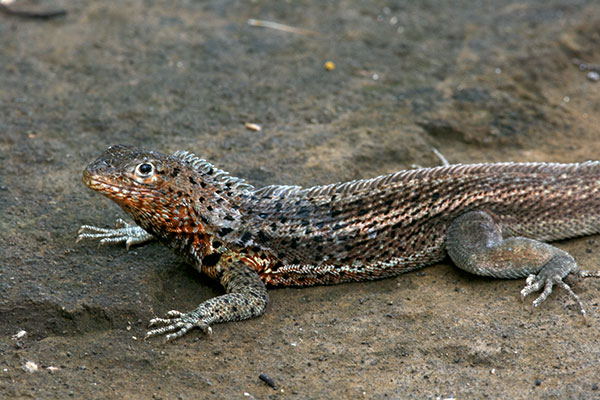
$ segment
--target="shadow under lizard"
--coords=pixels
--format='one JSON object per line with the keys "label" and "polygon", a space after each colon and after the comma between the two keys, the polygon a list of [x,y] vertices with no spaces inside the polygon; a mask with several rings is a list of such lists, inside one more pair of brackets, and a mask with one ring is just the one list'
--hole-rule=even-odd
{"label": "shadow under lizard", "polygon": [[600,233],[600,161],[569,164],[547,163],[511,163],[455,165],[404,171],[369,179],[306,188],[276,185],[256,188],[188,152],[179,151],[171,155],[115,144],[84,170],[83,180],[86,185],[113,200],[134,219],[136,226],[120,220],[115,230],[82,225],[77,241],[87,238],[100,239],[100,244],[113,243],[139,244],[155,238],[164,243],[201,272],[220,281],[227,294],[207,300],[190,312],[169,311],[166,318],[153,318],[149,325],[158,327],[148,332],[145,337],[166,334],[165,340],[177,339],[196,326],[210,333],[213,324],[256,317],[264,313],[268,302],[267,286],[303,286],[377,279],[396,275],[439,262],[448,254],[456,266],[474,274],[499,278],[527,278],[521,297],[543,290],[533,303],[535,308],[548,297],[554,285],[562,286],[578,304],[584,319],[587,314],[579,298],[562,279],[571,273],[584,277],[600,277],[600,271],[582,271],[570,254],[544,242]]}

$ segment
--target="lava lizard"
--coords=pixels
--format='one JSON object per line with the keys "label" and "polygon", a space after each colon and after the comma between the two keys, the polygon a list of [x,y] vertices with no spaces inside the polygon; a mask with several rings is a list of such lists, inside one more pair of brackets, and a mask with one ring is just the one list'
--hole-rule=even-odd
{"label": "lava lizard", "polygon": [[135,220],[136,226],[120,220],[115,230],[82,225],[77,241],[86,238],[101,239],[99,244],[114,243],[138,244],[156,238],[179,254],[185,261],[223,285],[226,294],[207,300],[190,312],[169,311],[165,318],[152,318],[146,337],[167,334],[165,340],[177,339],[196,326],[209,333],[213,324],[256,317],[264,313],[268,300],[267,286],[303,286],[375,279],[393,276],[441,261],[448,254],[457,267],[474,274],[499,278],[527,278],[521,297],[543,290],[533,303],[535,308],[548,297],[554,284],[564,288],[577,303],[585,319],[586,312],[580,299],[562,279],[571,273],[584,277],[600,277],[600,271],[581,271],[573,257],[566,252],[543,242],[600,233],[600,161],[568,164],[550,163],[509,163],[457,165],[402,171],[374,178],[307,188],[276,185],[256,188],[188,152],[179,151],[171,155],[115,144],[84,170],[83,181],[88,187],[112,199]]}

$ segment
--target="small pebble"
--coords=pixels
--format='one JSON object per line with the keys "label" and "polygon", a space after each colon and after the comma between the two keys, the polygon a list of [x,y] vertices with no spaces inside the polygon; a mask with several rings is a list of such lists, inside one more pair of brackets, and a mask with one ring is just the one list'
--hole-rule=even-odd
{"label": "small pebble", "polygon": [[19,332],[12,336],[12,339],[16,340],[20,339],[26,335],[28,333],[24,330],[19,331]]}
{"label": "small pebble", "polygon": [[588,71],[587,78],[591,81],[597,81],[600,79],[600,75],[598,72],[594,71],[590,71],[589,73]]}
{"label": "small pebble", "polygon": [[275,390],[277,389],[276,385],[272,378],[271,378],[266,374],[262,373],[259,375],[259,379],[266,383],[269,386]]}
{"label": "small pebble", "polygon": [[23,369],[26,371],[32,373],[37,371],[38,369],[38,367],[36,363],[32,361],[28,361],[24,364]]}
{"label": "small pebble", "polygon": [[246,121],[245,126],[248,130],[255,131],[261,131],[262,129],[262,127],[255,123],[247,122]]}

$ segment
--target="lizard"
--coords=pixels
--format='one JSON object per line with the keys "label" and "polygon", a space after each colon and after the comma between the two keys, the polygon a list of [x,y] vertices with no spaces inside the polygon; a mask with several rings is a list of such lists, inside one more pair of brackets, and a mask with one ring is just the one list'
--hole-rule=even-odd
{"label": "lizard", "polygon": [[264,313],[269,299],[266,286],[305,286],[367,280],[390,277],[442,261],[448,255],[456,266],[473,274],[504,279],[527,278],[520,298],[542,291],[531,305],[536,308],[547,298],[555,285],[564,288],[576,303],[585,320],[586,313],[583,303],[563,279],[571,274],[581,277],[600,277],[600,271],[582,270],[570,254],[545,242],[600,233],[600,161],[565,164],[557,163],[502,163],[460,164],[402,171],[369,179],[304,188],[290,185],[273,185],[257,188],[189,152],[180,151],[170,154],[144,150],[128,145],[116,145],[107,149],[84,170],[83,179],[85,185],[115,201],[136,223],[132,224],[120,220],[113,230],[83,224],[76,239],[100,239],[100,244],[113,243],[140,244],[157,238],[199,271],[220,282],[227,293],[207,300],[190,312],[169,311],[164,318],[153,318],[145,338],[164,334],[167,341],[180,337],[196,326],[211,335],[213,324],[257,317]]}

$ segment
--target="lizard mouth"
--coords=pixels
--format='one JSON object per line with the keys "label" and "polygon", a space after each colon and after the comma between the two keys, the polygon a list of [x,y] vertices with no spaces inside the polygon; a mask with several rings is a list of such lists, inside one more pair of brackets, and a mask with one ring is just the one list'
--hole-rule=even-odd
{"label": "lizard mouth", "polygon": [[83,174],[82,180],[85,185],[91,189],[96,191],[118,202],[124,202],[129,198],[139,198],[140,195],[149,194],[149,191],[139,189],[133,190],[110,182],[100,176],[92,174],[89,170],[85,170]]}
{"label": "lizard mouth", "polygon": [[88,175],[84,174],[83,178],[83,182],[87,187],[104,195],[111,198],[115,198],[120,197],[119,194],[125,194],[123,188],[109,183],[101,179],[96,176]]}
{"label": "lizard mouth", "polygon": [[116,184],[108,180],[101,175],[97,175],[87,170],[84,170],[82,180],[85,185],[91,189],[96,191],[122,205],[125,205],[133,203],[139,203],[143,199],[150,200],[155,197],[153,191],[142,187]]}
{"label": "lizard mouth", "polygon": [[108,190],[112,192],[115,191],[119,191],[119,187],[106,181],[102,179],[98,176],[91,173],[86,169],[83,174],[82,180],[85,185],[91,189],[98,191]]}

